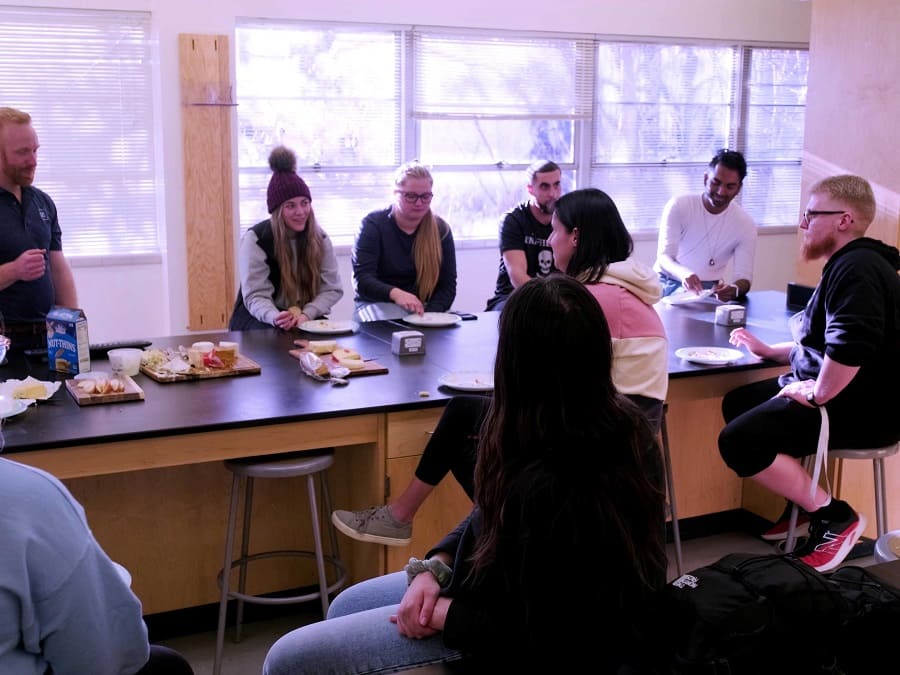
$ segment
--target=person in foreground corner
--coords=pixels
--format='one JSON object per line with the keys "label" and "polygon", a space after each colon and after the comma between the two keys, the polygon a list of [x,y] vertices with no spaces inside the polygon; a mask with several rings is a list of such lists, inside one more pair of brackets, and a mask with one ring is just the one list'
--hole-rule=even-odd
{"label": "person in foreground corner", "polygon": [[[660,426],[668,383],[667,360],[667,340],[662,322],[652,305],[661,298],[661,287],[656,274],[650,268],[632,258],[633,242],[612,199],[600,190],[589,188],[574,191],[559,198],[552,216],[552,227],[548,242],[561,269],[568,275],[583,283],[600,304],[608,323],[613,345],[612,377],[615,387],[640,407],[656,432]],[[388,545],[408,545],[412,535],[412,523],[419,508],[449,471],[472,498],[475,460],[475,442],[488,405],[482,396],[455,396],[448,404],[418,463],[415,476],[397,499],[388,504],[358,511],[336,510],[331,519],[341,532],[357,540]],[[659,485],[663,485],[662,464],[658,468]]]}
{"label": "person in foreground corner", "polygon": [[274,326],[283,330],[292,330],[307,321],[326,316],[343,295],[342,283],[331,240],[318,224],[312,206],[311,193],[305,181],[296,174],[296,154],[282,145],[271,150],[269,161],[273,173],[267,189],[267,207],[271,217],[247,229],[241,238],[239,253],[240,285],[229,324],[229,330],[263,329]]}
{"label": "person in foreground corner", "polygon": [[[16,675],[193,675],[193,670],[181,654],[167,647],[149,644],[140,601],[131,590],[123,568],[108,558],[90,531],[83,508],[60,481],[42,470],[0,458],[0,593],[0,674]],[[4,440],[0,431],[0,451]]]}
{"label": "person in foreground corner", "polygon": [[360,321],[399,319],[413,313],[449,311],[456,296],[457,286],[457,270],[454,240],[450,226],[431,210],[433,178],[428,168],[413,160],[400,166],[394,176],[394,201],[389,207],[371,212],[364,217],[356,236],[351,256],[355,294],[354,319]]}
{"label": "person in foreground corner", "polygon": [[[589,663],[591,672],[616,674],[625,663],[635,672],[651,672],[644,660],[657,658],[659,652],[645,647],[658,639],[660,613],[652,610],[665,584],[664,493],[648,478],[650,457],[659,457],[652,429],[638,407],[616,391],[611,378],[612,346],[602,308],[580,282],[561,275],[530,280],[512,293],[499,316],[499,339],[494,371],[495,390],[478,443],[474,511],[420,560],[412,557],[405,570],[358,583],[337,595],[324,621],[304,626],[278,639],[265,657],[264,675],[387,672],[434,663],[464,660],[468,669],[496,668],[495,672],[551,668],[557,672],[574,672]],[[590,355],[579,368],[533,368],[534,355],[544,353],[551,342],[563,353]]]}
{"label": "person in foreground corner", "polygon": [[[741,477],[748,477],[799,506],[808,514],[809,530],[808,542],[793,554],[820,572],[832,570],[845,559],[866,526],[866,519],[844,501],[832,497],[820,486],[813,487],[812,478],[797,459],[816,453],[822,417],[818,408],[825,407],[830,423],[830,447],[860,448],[884,446],[900,440],[900,417],[893,385],[900,380],[900,256],[896,248],[864,236],[876,213],[873,190],[865,179],[847,174],[821,179],[810,188],[809,200],[799,225],[803,233],[801,256],[808,261],[825,258],[822,276],[805,309],[790,319],[793,342],[767,345],[743,327],[731,334],[731,344],[746,346],[753,355],[791,365],[791,371],[776,379],[745,385],[727,393],[721,404],[726,424],[719,437],[719,450],[726,463]],[[769,539],[786,537],[786,513],[769,534]]]}

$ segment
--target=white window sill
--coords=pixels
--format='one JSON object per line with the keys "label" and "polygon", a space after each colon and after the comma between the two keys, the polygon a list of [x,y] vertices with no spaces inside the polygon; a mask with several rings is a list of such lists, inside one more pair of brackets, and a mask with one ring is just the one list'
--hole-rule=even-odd
{"label": "white window sill", "polygon": [[163,254],[159,252],[154,253],[132,254],[122,254],[95,256],[67,256],[70,264],[73,268],[89,268],[119,266],[125,266],[159,264],[163,263]]}

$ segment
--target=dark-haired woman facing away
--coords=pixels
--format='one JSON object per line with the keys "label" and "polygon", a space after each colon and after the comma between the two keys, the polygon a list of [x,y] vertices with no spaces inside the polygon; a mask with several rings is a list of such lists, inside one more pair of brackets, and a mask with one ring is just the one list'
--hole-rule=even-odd
{"label": "dark-haired woman facing away", "polygon": [[[466,658],[467,666],[476,669],[551,668],[553,672],[574,672],[587,665],[592,673],[648,672],[644,660],[654,656],[653,604],[665,582],[664,495],[651,479],[659,457],[650,425],[637,407],[616,391],[611,378],[612,350],[608,326],[599,304],[581,283],[562,275],[533,279],[514,291],[501,313],[492,402],[479,437],[475,483],[475,507],[469,516],[420,560],[412,559],[405,571],[361,582],[336,596],[326,620],[297,629],[279,639],[268,652],[263,672],[268,675],[382,672]],[[577,355],[577,367],[563,368],[553,354]]]}

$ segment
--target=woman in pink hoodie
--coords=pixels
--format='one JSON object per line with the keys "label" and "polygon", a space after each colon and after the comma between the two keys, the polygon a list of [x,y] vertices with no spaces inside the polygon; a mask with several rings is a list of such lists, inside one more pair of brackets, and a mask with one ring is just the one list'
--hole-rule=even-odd
{"label": "woman in pink hoodie", "polygon": [[642,408],[655,428],[659,427],[668,384],[667,339],[663,325],[653,306],[661,297],[662,289],[656,273],[648,266],[632,258],[633,241],[613,200],[604,192],[595,188],[585,188],[563,195],[556,204],[549,241],[554,254],[555,265],[559,270],[583,283],[600,304],[608,321],[613,342],[613,381],[619,392],[628,396]]}

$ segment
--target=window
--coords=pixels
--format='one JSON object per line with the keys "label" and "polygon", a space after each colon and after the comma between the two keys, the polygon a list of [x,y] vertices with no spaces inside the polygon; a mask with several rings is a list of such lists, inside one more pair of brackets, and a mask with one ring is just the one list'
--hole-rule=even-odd
{"label": "window", "polygon": [[564,190],[593,185],[611,193],[632,231],[656,232],[665,201],[678,192],[702,190],[702,174],[716,149],[727,146],[746,152],[751,169],[740,198],[761,225],[795,224],[798,208],[807,58],[807,50],[743,46],[612,41],[593,36],[563,36],[475,30],[247,21],[236,28],[241,225],[243,229],[266,217],[265,194],[270,174],[266,159],[273,145],[284,142],[298,154],[298,172],[309,182],[318,219],[337,244],[351,244],[363,214],[390,203],[392,173],[400,162],[416,158],[432,167],[435,178],[433,210],[452,224],[455,241],[495,239],[502,214],[525,197],[523,169],[536,158],[552,159],[563,167]]}
{"label": "window", "polygon": [[748,175],[738,199],[760,226],[795,225],[799,206],[800,179],[808,51],[804,50],[706,45],[677,45],[624,42],[598,44],[591,183],[607,191],[617,204],[631,231],[655,231],[664,205],[673,194],[702,190],[702,177],[717,148],[729,147],[743,152],[748,161]]}
{"label": "window", "polygon": [[240,26],[236,32],[236,82],[237,86],[240,223],[243,229],[267,217],[266,190],[271,174],[267,159],[272,147],[282,143],[298,154],[298,172],[310,187],[317,219],[337,243],[350,243],[362,216],[390,198],[390,175],[400,162],[401,125],[400,86],[402,35],[399,31],[346,27],[339,29],[326,27],[304,28],[282,23]]}
{"label": "window", "polygon": [[35,185],[49,194],[57,205],[67,258],[159,253],[153,134],[150,13],[0,7],[0,80],[3,84],[3,105],[18,108],[30,114],[41,145]]}
{"label": "window", "polygon": [[590,57],[591,41],[530,36],[481,34],[426,30],[413,33],[412,69],[412,119],[417,140],[413,154],[436,167],[435,212],[444,215],[453,228],[455,240],[496,238],[502,214],[526,196],[523,170],[537,158],[551,158],[566,169],[566,189],[572,189],[578,123],[589,119],[591,106],[589,72],[584,63]]}

